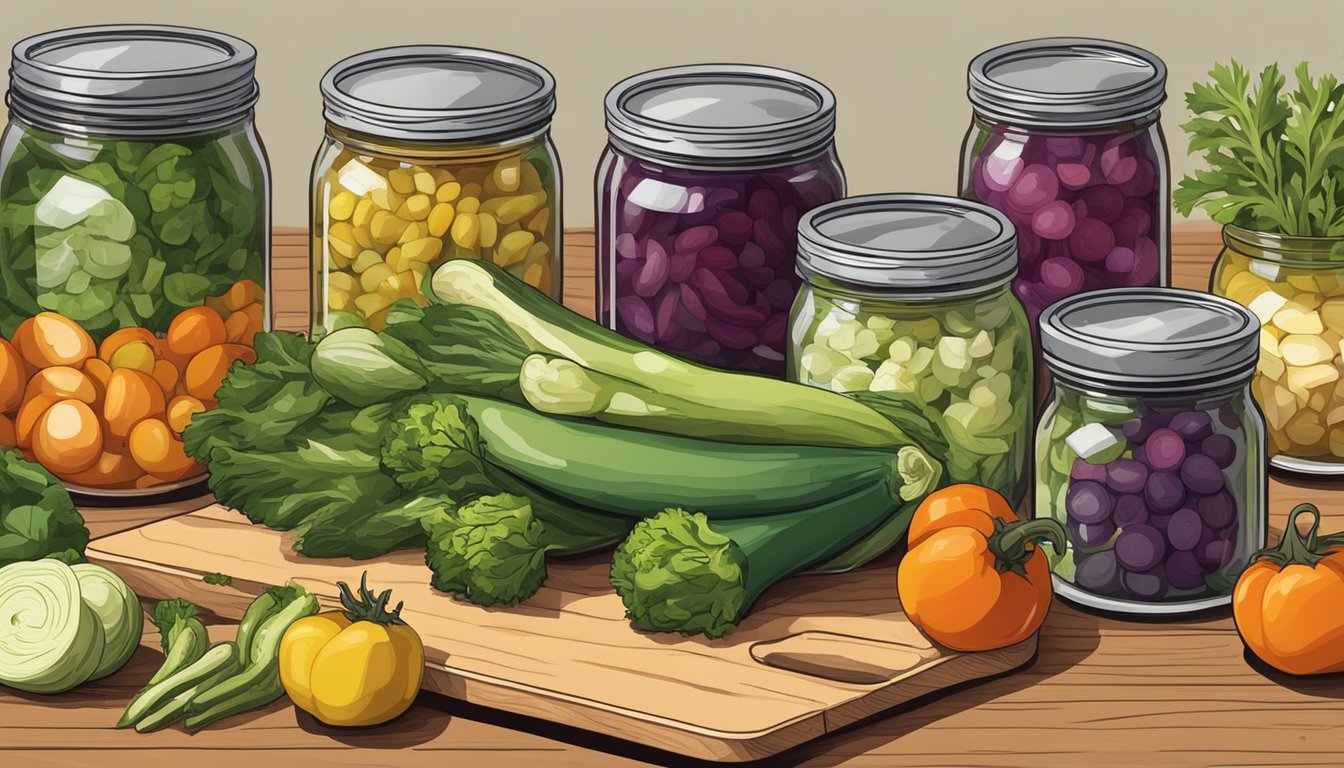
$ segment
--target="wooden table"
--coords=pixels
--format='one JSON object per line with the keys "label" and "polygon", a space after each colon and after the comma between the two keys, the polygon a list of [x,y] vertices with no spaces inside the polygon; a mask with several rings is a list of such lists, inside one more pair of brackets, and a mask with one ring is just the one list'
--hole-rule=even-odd
{"label": "wooden table", "polygon": [[[815,766],[1104,766],[1340,766],[1344,760],[1344,679],[1300,681],[1260,670],[1248,662],[1226,612],[1191,620],[1150,623],[1118,621],[1094,616],[1056,602],[1043,630],[1038,661],[1025,671],[945,696],[803,747],[771,764]],[[282,700],[269,708],[225,721],[230,725],[189,736],[177,729],[146,735],[109,730],[131,695],[161,662],[156,632],[148,627],[143,646],[125,669],[108,679],[53,698],[0,693],[0,766],[164,765],[175,758],[194,768],[249,765],[426,766],[569,766],[588,768],[673,763],[673,756],[583,732],[425,695],[405,717],[386,727],[353,731],[329,730]],[[274,290],[276,326],[300,330],[307,322],[307,238],[302,230],[279,230],[275,237]],[[1344,495],[1325,484],[1276,480],[1271,481],[1271,527],[1276,540],[1288,509],[1309,499],[1322,507],[1326,530],[1344,529]],[[1174,284],[1203,289],[1219,245],[1217,230],[1206,225],[1178,228],[1174,238]],[[592,313],[593,238],[590,231],[575,231],[566,240],[566,302],[576,310]],[[88,510],[88,524],[95,538],[171,515],[200,504],[190,501],[148,510]],[[228,638],[234,627],[215,622],[211,634]]]}

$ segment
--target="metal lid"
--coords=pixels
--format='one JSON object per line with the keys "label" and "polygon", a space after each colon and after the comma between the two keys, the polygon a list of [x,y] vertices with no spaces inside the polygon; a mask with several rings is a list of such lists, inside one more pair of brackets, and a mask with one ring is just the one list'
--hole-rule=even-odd
{"label": "metal lid", "polygon": [[1166,66],[1159,57],[1141,48],[1107,40],[1061,37],[1024,41],[993,48],[973,58],[968,69],[968,95],[977,113],[994,121],[1029,127],[1094,127],[1142,120],[1156,115],[1165,98]]}
{"label": "metal lid", "polygon": [[979,291],[1009,281],[1017,272],[1018,260],[1015,229],[1007,216],[987,205],[958,198],[933,195],[883,194],[847,198],[809,210],[800,220],[798,238],[798,272],[804,276],[819,275],[850,286],[882,290],[883,294],[915,300],[941,299],[953,295]]}
{"label": "metal lid", "polygon": [[7,103],[14,115],[38,127],[69,134],[150,137],[204,131],[233,123],[249,115],[260,94],[255,78],[256,49],[249,43],[231,35],[183,27],[147,25],[115,25],[75,28],[50,32],[23,39],[13,47]]}
{"label": "metal lid", "polygon": [[832,142],[835,128],[835,98],[830,90],[815,80],[790,71],[763,66],[718,64],[659,69],[634,76],[615,85],[605,97],[606,126],[613,144],[633,154],[676,165],[709,166],[758,165],[764,162],[786,162],[811,156]]}
{"label": "metal lid", "polygon": [[1259,320],[1253,313],[1233,301],[1201,292],[1168,288],[1121,288],[1085,293],[1061,300],[1047,308],[1040,316],[1040,340],[1044,362],[1053,374],[1067,381],[1104,390],[1169,392],[1197,391],[1246,380],[1255,372],[1259,351]]}
{"label": "metal lid", "polygon": [[321,81],[325,118],[332,124],[353,131],[391,139],[425,142],[470,142],[524,137],[546,130],[556,109],[554,77],[539,64],[510,54],[465,47],[428,45],[394,47],[365,52],[346,58],[329,69]]}

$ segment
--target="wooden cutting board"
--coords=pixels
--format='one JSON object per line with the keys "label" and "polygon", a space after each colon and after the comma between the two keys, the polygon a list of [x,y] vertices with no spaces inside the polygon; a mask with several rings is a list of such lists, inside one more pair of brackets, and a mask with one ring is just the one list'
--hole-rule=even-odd
{"label": "wooden cutting board", "polygon": [[[371,588],[390,588],[405,605],[402,615],[423,637],[427,659],[425,689],[470,702],[606,734],[692,757],[735,762],[767,757],[922,696],[1026,666],[1036,651],[1036,637],[997,652],[965,654],[934,646],[903,614],[896,596],[896,565],[878,565],[854,573],[793,578],[770,592],[734,633],[717,641],[633,630],[607,580],[608,559],[603,555],[551,567],[547,585],[529,601],[512,608],[482,608],[431,590],[422,551],[407,551],[368,561],[307,559],[290,552],[288,535],[251,524],[236,512],[214,506],[97,540],[88,546],[87,559],[114,569],[143,598],[183,597],[223,617],[236,619],[263,589],[292,579],[317,595],[326,609],[337,605],[338,580],[356,584],[366,568]],[[233,577],[229,587],[204,584],[201,576],[218,571]]]}

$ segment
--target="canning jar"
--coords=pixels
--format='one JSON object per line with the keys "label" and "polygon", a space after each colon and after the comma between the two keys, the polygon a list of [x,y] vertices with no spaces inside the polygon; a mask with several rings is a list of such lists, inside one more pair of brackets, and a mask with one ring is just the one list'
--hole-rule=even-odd
{"label": "canning jar", "polygon": [[0,435],[81,493],[114,496],[146,495],[188,485],[203,476],[204,468],[185,455],[180,435],[194,413],[215,406],[215,390],[234,361],[253,361],[252,336],[268,327],[269,185],[265,155],[253,122],[255,48],[229,35],[178,27],[106,26],[57,31],[25,39],[14,47],[8,101],[11,117],[0,142],[0,332]]}
{"label": "canning jar", "polygon": [[1259,367],[1252,387],[1268,425],[1270,462],[1274,467],[1312,474],[1335,475],[1344,473],[1344,350],[1344,238],[1297,237],[1253,231],[1230,225],[1223,227],[1224,246],[1213,271],[1210,290],[1248,307],[1261,320]]}
{"label": "canning jar", "polygon": [[460,258],[488,260],[557,301],[561,299],[560,165],[548,131],[555,108],[555,84],[551,73],[532,61],[493,51],[447,46],[405,46],[365,52],[337,62],[321,80],[326,130],[312,173],[313,259],[312,332],[315,337],[346,324],[383,329],[390,306],[404,299],[425,306],[426,276],[445,260]]}
{"label": "canning jar", "polygon": [[[1057,299],[1085,291],[1115,287],[1169,285],[1169,177],[1167,151],[1158,120],[1165,93],[1166,70],[1162,61],[1147,51],[1121,43],[1078,38],[1048,38],[1005,45],[979,54],[968,66],[968,92],[974,115],[965,139],[960,166],[960,193],[1002,210],[1018,228],[1020,268],[1013,288],[1027,310],[1035,337],[1038,314]],[[1038,367],[1037,388],[1042,396],[1049,380]]]}
{"label": "canning jar", "polygon": [[1032,355],[1026,314],[1008,287],[1017,269],[1015,233],[1006,216],[988,206],[955,198],[925,195],[875,195],[850,198],[808,211],[799,225],[798,270],[805,282],[793,307],[788,372],[791,380],[843,393],[865,393],[932,418],[948,446],[941,457],[953,482],[975,482],[1000,491],[1016,508],[1026,495],[1030,429],[1032,422]]}
{"label": "canning jar", "polygon": [[845,182],[834,148],[835,106],[833,94],[822,84],[798,74],[768,67],[711,65],[670,68],[641,74],[617,84],[606,96],[608,140],[596,177],[598,241],[596,287],[598,321],[621,333],[706,364],[782,377],[785,370],[785,336],[789,309],[800,282],[794,268],[798,219],[805,211],[844,196]]}
{"label": "canning jar", "polygon": [[1068,528],[1068,549],[1051,557],[1056,592],[1077,603],[1123,613],[1180,613],[1228,604],[1237,577],[1266,539],[1265,423],[1249,392],[1258,353],[1258,321],[1247,309],[1225,299],[1194,291],[1132,288],[1107,290],[1062,300],[1042,314],[1040,329],[1045,364],[1053,375],[1053,387],[1036,434],[1036,517],[1053,517]]}

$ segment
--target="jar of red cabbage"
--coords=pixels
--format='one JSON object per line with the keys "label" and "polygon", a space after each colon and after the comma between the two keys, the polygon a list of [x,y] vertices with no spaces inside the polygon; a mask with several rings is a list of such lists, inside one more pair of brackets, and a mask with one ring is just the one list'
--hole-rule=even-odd
{"label": "jar of red cabbage", "polygon": [[1000,491],[1016,508],[1026,497],[1033,407],[1031,346],[1026,314],[1008,287],[1017,269],[1016,236],[1005,215],[985,205],[955,198],[929,195],[874,195],[849,198],[811,210],[799,224],[798,269],[805,282],[793,307],[789,379],[846,394],[856,393],[932,420],[947,446],[941,457],[953,482],[972,482]]}
{"label": "jar of red cabbage", "polygon": [[635,76],[616,85],[605,98],[609,142],[597,170],[597,318],[603,325],[676,354],[715,366],[782,377],[785,370],[785,335],[790,307],[800,283],[794,268],[798,219],[805,211],[844,196],[846,182],[834,148],[835,106],[833,94],[820,83],[796,73],[759,66],[711,65],[662,69]]}
{"label": "jar of red cabbage", "polygon": [[[1020,265],[1013,289],[1025,306],[1035,335],[1037,317],[1047,306],[1066,296],[1101,288],[1169,285],[1169,177],[1167,151],[1158,120],[1165,93],[1166,70],[1162,60],[1147,51],[1121,43],[1079,38],[1047,38],[1004,45],[979,54],[968,66],[968,92],[974,116],[964,144],[960,169],[960,193],[1002,210],[1018,228]],[[1049,386],[1047,376],[1037,375],[1039,395]]]}
{"label": "jar of red cabbage", "polygon": [[1086,606],[1123,613],[1174,615],[1228,604],[1237,577],[1266,539],[1266,424],[1249,391],[1259,352],[1259,321],[1251,312],[1227,299],[1185,290],[1127,288],[1106,290],[1061,300],[1040,315],[1041,352],[1054,381],[1036,436],[1036,517],[1053,517],[1068,528],[1067,550],[1052,555],[1055,589],[1063,597]]}

